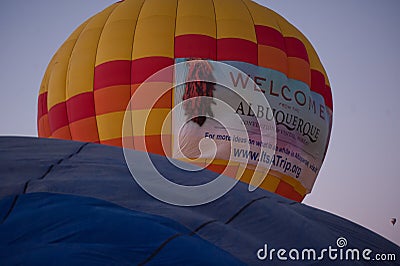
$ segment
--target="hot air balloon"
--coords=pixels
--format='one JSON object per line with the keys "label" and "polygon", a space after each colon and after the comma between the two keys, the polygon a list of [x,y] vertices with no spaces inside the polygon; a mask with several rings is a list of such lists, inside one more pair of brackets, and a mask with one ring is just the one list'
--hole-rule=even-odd
{"label": "hot air balloon", "polygon": [[391,218],[391,224],[394,226],[396,223],[397,219],[395,218]]}
{"label": "hot air balloon", "polygon": [[[239,183],[219,200],[194,208],[184,208],[165,203],[149,196],[131,177],[120,148],[81,142],[27,137],[12,137],[0,136],[0,169],[1,173],[0,192],[0,265],[38,265],[59,263],[69,265],[264,265],[285,265],[290,261],[298,265],[315,265],[316,259],[309,257],[302,260],[301,251],[315,249],[320,263],[326,265],[337,265],[341,248],[345,257],[346,251],[360,250],[360,261],[363,265],[362,251],[372,249],[374,253],[400,255],[400,247],[376,233],[344,218],[304,204],[296,204],[292,201],[265,190],[248,191],[246,183]],[[171,180],[184,184],[190,182],[185,172],[175,170],[164,156],[151,154]],[[214,172],[206,170],[194,173],[199,180],[213,179]],[[273,257],[266,258],[265,243],[269,249],[288,248],[286,253],[273,252]],[[323,250],[331,246],[338,259],[334,261]],[[380,261],[378,265],[394,265],[393,260]],[[357,257],[349,257],[347,265],[353,265]],[[287,257],[281,264],[277,254]],[[297,249],[301,253],[293,253],[289,248]],[[150,169],[142,169],[151,175]]]}
{"label": "hot air balloon", "polygon": [[[130,99],[146,80],[154,74],[177,63],[187,62],[195,58],[210,62],[221,62],[243,71],[246,75],[230,76],[237,89],[250,79],[258,86],[254,93],[254,98],[261,97],[267,98],[271,107],[255,106],[251,109],[239,104],[235,109],[237,114],[248,117],[251,123],[251,116],[274,117],[276,124],[276,144],[269,147],[276,155],[268,159],[272,169],[262,174],[266,177],[259,187],[301,202],[306,194],[310,193],[325,156],[331,131],[333,103],[327,75],[313,47],[303,34],[283,18],[271,10],[249,0],[127,0],[117,2],[89,19],[77,28],[54,55],[44,75],[38,98],[38,133],[40,137],[68,139],[118,146],[123,144],[123,121]],[[135,145],[131,148],[173,157],[175,137],[172,126],[162,126],[176,102],[177,96],[181,97],[177,90],[172,89],[159,97],[156,103],[151,103],[146,96],[131,109],[136,117],[134,126],[144,124],[143,129],[133,131],[132,138]],[[268,160],[255,153],[254,164],[246,165],[231,163],[225,158],[212,157],[206,165],[208,169],[218,173],[223,172],[248,184],[255,173],[254,165],[261,160]],[[174,78],[172,72],[170,78],[147,87],[149,98],[159,93],[157,87],[168,85]],[[190,121],[204,130],[202,113],[197,117]],[[218,89],[207,91],[208,95],[218,95]],[[239,150],[241,157],[249,153],[245,150]],[[140,119],[145,113],[148,117],[147,122]],[[208,114],[213,114],[212,107],[207,109]]]}

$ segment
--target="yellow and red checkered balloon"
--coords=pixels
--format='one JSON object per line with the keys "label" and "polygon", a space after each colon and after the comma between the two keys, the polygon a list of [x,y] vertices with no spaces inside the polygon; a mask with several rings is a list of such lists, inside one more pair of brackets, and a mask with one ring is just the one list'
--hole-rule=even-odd
{"label": "yellow and red checkered balloon", "polygon": [[[274,88],[267,78],[260,78],[256,83],[264,82],[270,97],[279,98],[282,104],[277,104],[297,114],[303,125],[296,122],[297,133],[302,139],[311,132],[309,128],[307,134],[304,126],[308,120],[310,129],[314,120],[321,119],[328,122],[318,127],[318,132],[325,132],[319,145],[320,150],[314,154],[294,143],[288,144],[282,148],[292,148],[289,160],[295,160],[305,174],[310,168],[316,176],[324,158],[329,140],[333,107],[331,91],[327,75],[313,47],[303,34],[283,18],[271,10],[249,0],[125,0],[116,3],[90,18],[76,29],[54,55],[45,73],[40,89],[38,104],[38,132],[40,137],[57,138],[99,143],[122,147],[122,125],[125,111],[132,95],[147,78],[161,69],[175,64],[177,59],[198,58],[246,65],[249,70],[253,65],[266,73],[275,73],[302,87],[302,93],[297,94],[291,85]],[[146,98],[136,112],[151,110],[145,130],[137,131],[133,138],[145,140],[147,152],[170,155],[162,148],[161,139],[168,143],[172,142],[172,133],[169,127],[162,129],[162,124],[174,104],[172,90],[161,97],[154,106],[146,106]],[[279,165],[270,171],[260,187],[301,202],[305,195],[310,192],[315,179],[308,181],[279,170]],[[246,168],[242,176],[235,176],[235,171],[231,171],[233,177],[248,183],[252,173],[252,168]],[[221,172],[228,163],[219,161],[208,165],[210,170]],[[302,118],[302,108],[310,113],[307,118]],[[278,133],[278,143],[284,143],[284,137],[280,138]],[[144,147],[135,147],[141,151]],[[306,140],[302,145],[309,145]],[[317,163],[312,163],[313,157]]]}

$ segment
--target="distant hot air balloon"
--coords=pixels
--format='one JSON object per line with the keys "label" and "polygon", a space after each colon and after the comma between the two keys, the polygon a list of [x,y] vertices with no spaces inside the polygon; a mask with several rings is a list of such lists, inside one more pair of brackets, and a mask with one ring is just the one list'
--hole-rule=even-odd
{"label": "distant hot air balloon", "polygon": [[393,226],[396,224],[397,219],[395,218],[391,218],[391,222]]}
{"label": "distant hot air balloon", "polygon": [[[271,105],[269,109],[259,105],[252,111],[241,105],[236,106],[236,113],[245,116],[275,117],[277,127],[277,143],[268,147],[276,152],[275,157],[263,158],[261,154],[252,154],[254,161],[267,160],[271,165],[271,170],[260,187],[300,202],[312,188],[325,156],[330,136],[333,108],[331,91],[327,75],[313,47],[303,34],[283,18],[271,10],[249,0],[126,0],[117,2],[89,19],[76,29],[55,54],[48,66],[41,85],[38,102],[38,133],[40,137],[70,139],[118,146],[122,146],[122,125],[125,111],[131,97],[144,81],[156,72],[179,62],[184,62],[194,58],[223,62],[244,71],[247,76],[232,76],[232,81],[237,87],[246,83],[248,75],[259,87],[254,97],[266,97]],[[134,131],[132,138],[137,144],[145,140],[145,147],[134,145],[135,149],[171,156],[174,139],[171,127],[161,128],[169,112],[175,105],[176,91],[170,91],[161,97],[154,106],[148,105],[144,97],[139,106],[133,106],[133,111],[138,116],[151,110],[148,121],[143,130]],[[248,183],[255,172],[253,166],[229,165],[228,175]],[[207,168],[216,172],[222,172],[229,163],[223,158],[214,158]],[[204,118],[200,113],[198,118],[194,118],[191,122],[204,129]],[[205,95],[218,94],[218,89],[204,88]],[[212,107],[203,106],[205,112],[212,115]],[[149,89],[149,96],[158,90]],[[162,147],[162,138],[169,148]]]}

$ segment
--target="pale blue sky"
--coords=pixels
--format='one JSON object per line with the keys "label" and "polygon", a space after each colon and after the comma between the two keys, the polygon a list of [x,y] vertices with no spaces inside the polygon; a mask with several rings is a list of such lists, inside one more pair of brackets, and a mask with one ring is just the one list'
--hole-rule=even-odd
{"label": "pale blue sky", "polygon": [[[400,151],[400,111],[398,103],[400,99],[400,69],[399,65],[400,21],[398,14],[400,2],[395,0],[374,1],[370,0],[331,1],[313,0],[256,0],[260,3],[276,11],[290,21],[305,34],[315,47],[328,74],[333,92],[334,106],[333,130],[328,153],[312,193],[306,197],[304,203],[339,215],[362,225],[382,235],[400,245],[400,229],[399,224],[393,227],[390,223],[391,216],[400,219],[400,159],[398,155]],[[86,19],[115,1],[111,0],[71,0],[65,1],[43,0],[30,1],[24,0],[0,1],[0,80],[2,84],[0,92],[0,135],[36,135],[36,114],[37,96],[41,80],[47,65],[54,53],[74,29]]]}

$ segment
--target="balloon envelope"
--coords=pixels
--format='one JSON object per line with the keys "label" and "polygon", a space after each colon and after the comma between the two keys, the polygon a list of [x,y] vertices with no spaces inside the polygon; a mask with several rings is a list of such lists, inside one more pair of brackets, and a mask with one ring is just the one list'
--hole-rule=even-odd
{"label": "balloon envelope", "polygon": [[[243,71],[246,75],[230,75],[232,87],[238,91],[247,86],[249,78],[259,87],[253,89],[253,99],[264,97],[270,102],[270,108],[262,105],[254,105],[251,110],[248,105],[238,102],[231,116],[239,115],[244,119],[247,130],[257,129],[257,123],[251,120],[254,116],[260,119],[274,118],[276,122],[276,145],[263,144],[277,155],[268,159],[271,169],[260,187],[300,202],[312,188],[325,156],[330,134],[333,108],[330,86],[326,73],[313,47],[301,32],[283,18],[271,10],[248,0],[181,0],[127,0],[117,2],[89,19],[76,29],[60,48],[50,62],[41,85],[38,102],[38,132],[40,137],[63,138],[119,146],[123,143],[122,123],[129,101],[145,80],[155,73],[176,63],[188,61],[194,58],[206,60],[223,62]],[[174,156],[174,125],[162,127],[170,110],[184,98],[175,88],[163,94],[154,104],[144,96],[140,102],[130,108],[137,118],[132,136],[133,148],[163,155]],[[226,156],[211,158],[205,163],[210,170],[228,175],[248,183],[255,174],[254,165],[263,160],[262,154],[252,154],[253,163],[249,165],[236,164],[228,167]],[[158,94],[158,87],[174,86],[174,72],[163,80],[159,80],[148,87],[148,95]],[[233,135],[226,136],[215,129],[218,125],[204,125],[193,119],[191,132],[199,132],[195,126],[203,131],[233,139]],[[237,157],[247,157],[249,150],[237,150]],[[216,88],[214,94],[229,99],[222,90]],[[212,107],[202,110],[208,114],[213,114]],[[256,139],[244,139],[254,146]],[[149,114],[147,121],[143,121],[144,114]],[[257,174],[266,176],[266,172]]]}
{"label": "balloon envelope", "polygon": [[[393,254],[400,258],[400,247],[368,229],[335,215],[285,198],[265,190],[248,191],[246,184],[240,183],[218,200],[196,207],[179,207],[159,201],[145,193],[131,177],[124,161],[122,148],[72,141],[17,137],[0,137],[0,170],[1,174],[0,191],[0,259],[3,265],[27,264],[42,265],[47,263],[98,265],[150,263],[156,265],[210,265],[233,264],[239,261],[247,265],[264,265],[268,263],[287,265],[287,261],[280,261],[274,252],[272,261],[258,259],[257,251],[267,244],[268,250],[282,248],[288,251],[284,254],[295,265],[315,265],[315,260],[290,259],[288,254],[291,249],[304,250],[315,249],[323,265],[337,265],[339,260],[338,239],[347,239],[347,245],[342,249],[344,256],[358,248],[361,260],[343,260],[342,265],[353,265],[357,262],[363,264],[362,251],[369,248],[373,253],[363,253],[372,258],[376,254]],[[215,178],[215,173],[207,170],[195,174],[196,178],[190,180],[183,171],[175,171],[164,156],[149,154],[171,181],[187,185]],[[322,250],[330,248],[333,256],[338,255],[335,260]],[[393,265],[394,260],[380,261],[380,265]]]}

